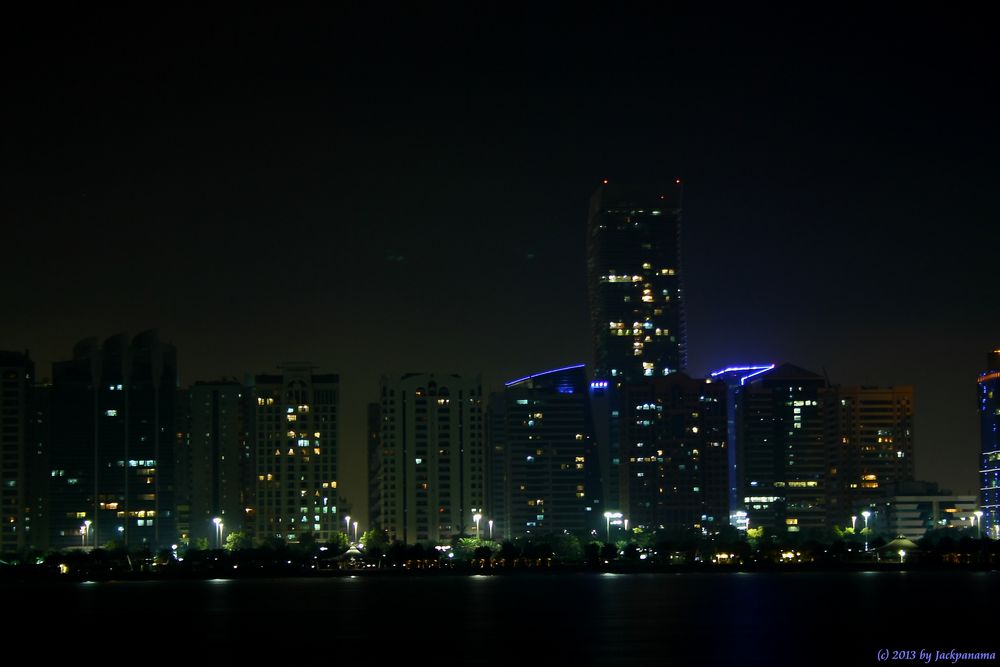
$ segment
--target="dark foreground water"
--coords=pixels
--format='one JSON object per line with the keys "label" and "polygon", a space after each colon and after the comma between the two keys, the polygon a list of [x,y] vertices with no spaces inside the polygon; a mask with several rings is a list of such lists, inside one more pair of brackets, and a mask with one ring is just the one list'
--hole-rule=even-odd
{"label": "dark foreground water", "polygon": [[[511,665],[844,665],[877,664],[877,650],[1000,651],[998,611],[1000,573],[883,572],[879,573],[587,574],[534,574],[499,576],[422,576],[301,579],[2,584],[0,588],[4,635],[9,639],[32,637],[34,661],[88,657],[112,664],[292,664],[412,665],[489,663]],[[997,661],[962,662],[958,664],[997,665]],[[914,659],[888,664],[923,664]]]}

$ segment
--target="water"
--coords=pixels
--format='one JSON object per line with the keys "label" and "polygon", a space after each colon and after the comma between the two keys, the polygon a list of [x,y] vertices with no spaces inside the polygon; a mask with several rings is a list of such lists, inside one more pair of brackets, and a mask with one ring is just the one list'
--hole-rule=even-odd
{"label": "water", "polygon": [[443,661],[447,664],[656,665],[716,665],[875,664],[878,649],[1000,651],[990,602],[1000,593],[1000,573],[879,572],[875,573],[589,574],[532,574],[497,576],[383,576],[244,580],[2,584],[0,590],[7,637],[48,630],[57,643],[39,644],[64,658],[71,652],[126,655],[162,665],[198,658],[302,660],[426,663]]}

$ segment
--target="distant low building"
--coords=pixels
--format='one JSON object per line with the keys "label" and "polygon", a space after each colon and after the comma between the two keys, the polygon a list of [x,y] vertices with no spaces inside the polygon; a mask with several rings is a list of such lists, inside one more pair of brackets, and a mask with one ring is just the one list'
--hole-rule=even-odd
{"label": "distant low building", "polygon": [[954,495],[949,490],[938,491],[936,483],[914,482],[896,485],[881,503],[873,506],[874,514],[870,519],[870,526],[875,533],[882,532],[894,537],[903,537],[915,541],[920,539],[930,530],[944,528],[971,528],[976,525],[977,497],[972,495]]}

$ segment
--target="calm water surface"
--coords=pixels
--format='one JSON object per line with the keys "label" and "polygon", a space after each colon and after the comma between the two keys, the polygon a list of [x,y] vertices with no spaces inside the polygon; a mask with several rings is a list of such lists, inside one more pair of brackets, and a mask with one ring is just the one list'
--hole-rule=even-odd
{"label": "calm water surface", "polygon": [[392,663],[603,665],[720,665],[875,664],[878,649],[1000,651],[1000,638],[991,609],[1000,591],[1000,573],[881,573],[585,574],[534,574],[498,576],[433,576],[244,580],[4,584],[0,586],[5,628],[22,634],[50,627],[53,655],[69,650],[134,656],[148,663],[166,664],[218,655],[252,662],[314,659],[333,664],[347,659],[371,664]]}

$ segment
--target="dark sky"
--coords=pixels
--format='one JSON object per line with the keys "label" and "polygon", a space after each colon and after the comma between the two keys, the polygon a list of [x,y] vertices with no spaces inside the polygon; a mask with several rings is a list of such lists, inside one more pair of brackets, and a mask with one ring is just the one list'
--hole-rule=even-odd
{"label": "dark sky", "polygon": [[819,15],[759,9],[704,15],[686,7],[625,10],[614,4],[545,9],[509,5],[378,7],[346,4],[323,13],[149,15],[91,10],[13,17],[0,28],[3,79],[0,274],[0,349],[30,348],[43,377],[80,337],[155,328],[179,347],[183,382],[267,371],[283,360],[306,359],[343,376],[347,494],[360,511],[364,402],[375,398],[379,374],[407,370],[481,371],[488,385],[549,367],[591,360],[585,289],[584,234],[588,197],[602,177],[616,182],[685,180],[683,249],[691,373],[700,374],[736,361],[791,361],[843,383],[916,385],[917,475],[967,493],[976,487],[977,420],[973,382],[989,348],[1000,344],[996,248],[1000,239],[996,201],[998,55],[986,16],[916,10]]}

